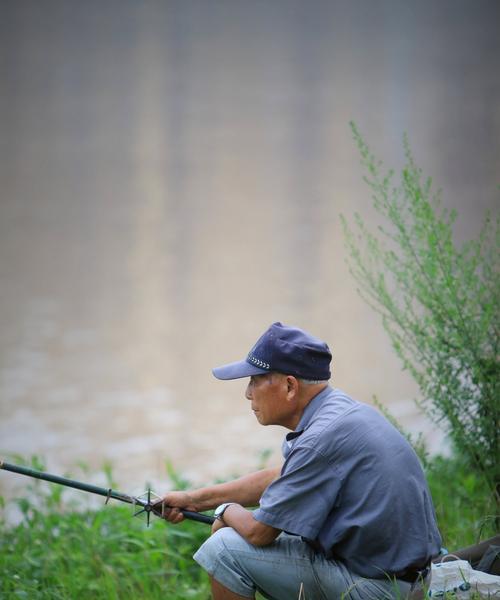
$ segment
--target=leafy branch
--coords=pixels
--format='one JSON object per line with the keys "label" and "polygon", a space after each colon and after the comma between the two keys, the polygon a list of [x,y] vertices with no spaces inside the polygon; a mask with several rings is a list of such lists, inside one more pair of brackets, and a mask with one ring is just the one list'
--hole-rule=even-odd
{"label": "leafy branch", "polygon": [[355,124],[350,124],[366,173],[364,180],[371,190],[373,205],[380,219],[378,227],[369,227],[357,212],[351,225],[343,215],[341,220],[349,256],[348,263],[361,295],[379,314],[396,352],[419,386],[422,398],[419,404],[432,420],[444,427],[457,448],[478,469],[500,502],[500,456],[499,333],[500,280],[498,270],[498,252],[500,245],[500,221],[487,215],[478,238],[459,245],[454,238],[454,225],[458,214],[443,207],[440,192],[434,191],[431,178],[424,178],[412,155],[407,137],[403,141],[406,163],[396,184],[394,170],[384,171],[383,165],[370,151]]}

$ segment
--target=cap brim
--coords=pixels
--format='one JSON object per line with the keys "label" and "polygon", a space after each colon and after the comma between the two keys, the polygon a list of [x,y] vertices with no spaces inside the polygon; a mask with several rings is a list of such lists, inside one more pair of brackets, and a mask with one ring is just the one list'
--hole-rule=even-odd
{"label": "cap brim", "polygon": [[244,360],[217,367],[212,370],[214,377],[223,380],[229,380],[236,379],[269,373],[270,371],[259,368]]}

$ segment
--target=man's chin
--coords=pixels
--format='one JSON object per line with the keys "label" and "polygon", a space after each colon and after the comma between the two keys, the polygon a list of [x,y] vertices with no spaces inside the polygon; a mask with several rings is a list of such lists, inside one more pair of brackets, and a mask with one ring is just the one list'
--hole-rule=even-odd
{"label": "man's chin", "polygon": [[263,421],[263,419],[260,413],[256,411],[254,411],[255,418],[256,418],[259,423],[259,424],[263,425],[267,425],[267,423]]}

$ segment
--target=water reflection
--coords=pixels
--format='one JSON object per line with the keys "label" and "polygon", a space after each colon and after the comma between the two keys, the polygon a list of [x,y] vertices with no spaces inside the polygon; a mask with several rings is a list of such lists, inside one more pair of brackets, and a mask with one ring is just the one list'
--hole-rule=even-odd
{"label": "water reflection", "polygon": [[[80,458],[95,466],[112,459],[119,483],[163,481],[166,456],[197,481],[244,470],[256,465],[260,449],[279,446],[281,430],[258,427],[243,397],[243,382],[221,383],[211,379],[210,367],[243,356],[262,330],[274,319],[301,325],[329,341],[334,350],[336,383],[367,402],[376,393],[411,429],[428,428],[410,402],[416,390],[395,359],[375,315],[358,298],[346,267],[337,214],[360,211],[369,219],[372,212],[347,124],[354,117],[376,150],[390,165],[399,161],[401,134],[407,129],[418,161],[445,188],[445,202],[460,209],[459,236],[475,235],[484,208],[492,207],[499,153],[498,6],[490,2],[405,2],[379,2],[104,2],[94,6],[77,2],[4,2],[0,34],[1,51],[0,220],[0,451],[44,454],[53,470],[62,470]],[[10,485],[2,476],[0,490]]]}

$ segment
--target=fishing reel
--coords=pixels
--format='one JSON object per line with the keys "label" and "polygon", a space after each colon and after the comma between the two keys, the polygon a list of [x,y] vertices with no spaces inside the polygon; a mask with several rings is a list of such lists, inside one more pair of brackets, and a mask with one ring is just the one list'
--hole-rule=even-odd
{"label": "fishing reel", "polygon": [[[149,488],[144,493],[139,495],[130,497],[130,502],[132,505],[134,517],[138,517],[143,514],[145,514],[147,527],[149,527],[151,514],[152,513],[159,517],[164,518],[164,504],[159,502],[161,502],[162,498],[156,494]],[[109,493],[104,504],[108,504],[111,497],[112,490],[109,490]]]}
{"label": "fishing reel", "polygon": [[[158,511],[158,504],[163,499],[148,488],[148,490],[142,494],[134,498],[133,508],[134,512],[134,517],[137,517],[145,513],[147,526],[149,527],[151,514],[152,512],[157,516],[164,517],[164,504],[161,502],[161,509]],[[139,505],[139,509],[137,511],[137,505]]]}

